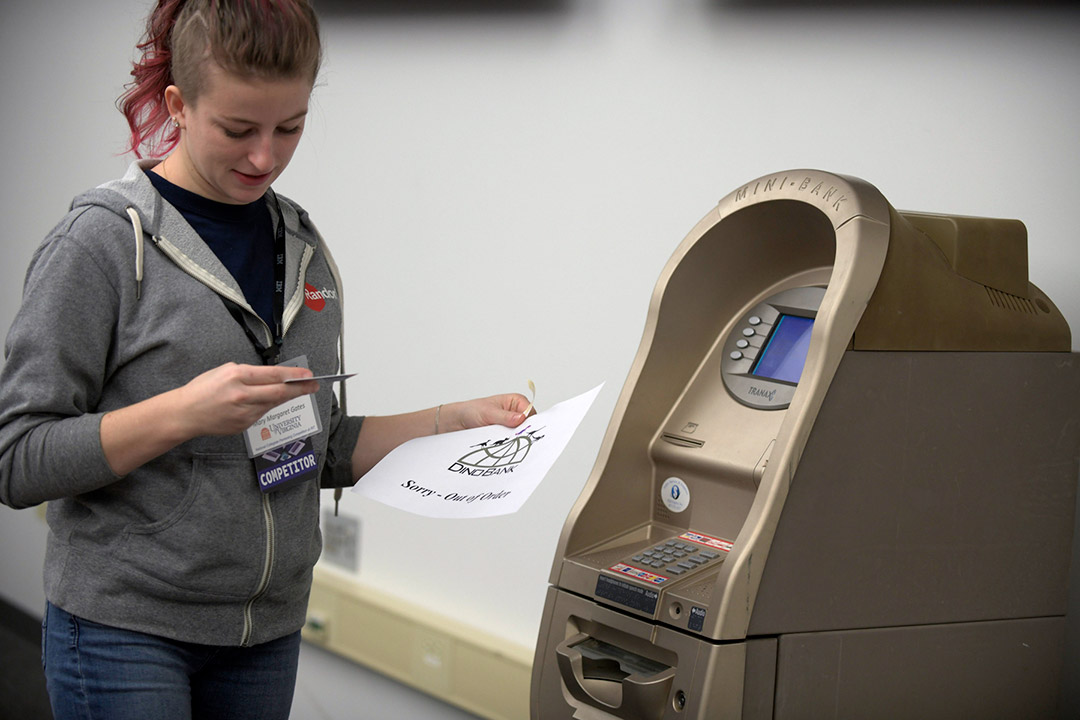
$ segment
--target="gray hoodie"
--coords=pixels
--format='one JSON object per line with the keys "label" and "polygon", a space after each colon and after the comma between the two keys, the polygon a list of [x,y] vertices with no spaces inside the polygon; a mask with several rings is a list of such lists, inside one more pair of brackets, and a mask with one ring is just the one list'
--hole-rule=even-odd
{"label": "gray hoodie", "polygon": [[[18,509],[48,501],[49,534],[44,573],[46,595],[53,604],[88,620],[190,642],[218,645],[254,645],[292,632],[303,626],[313,566],[320,553],[319,483],[311,481],[263,495],[241,436],[199,436],[120,478],[106,464],[98,431],[102,414],[175,388],[225,362],[262,364],[255,347],[221,300],[225,295],[242,307],[249,329],[269,342],[269,328],[249,307],[235,281],[178,212],[162,200],[144,173],[150,162],[133,164],[123,178],[82,194],[34,254],[26,276],[22,304],[7,338],[0,388],[0,501]],[[286,228],[287,256],[283,360],[305,355],[315,375],[339,370],[340,293],[317,233],[303,209],[279,196]],[[313,439],[323,488],[353,484],[349,464],[362,419],[341,413],[329,383],[315,394],[324,431]]]}

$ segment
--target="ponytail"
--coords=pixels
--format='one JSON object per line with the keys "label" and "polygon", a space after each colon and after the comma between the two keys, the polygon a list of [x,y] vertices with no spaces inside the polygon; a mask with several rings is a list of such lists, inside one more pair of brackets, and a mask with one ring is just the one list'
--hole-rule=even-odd
{"label": "ponytail", "polygon": [[171,68],[172,59],[171,36],[178,15],[186,0],[160,0],[148,19],[146,32],[142,41],[136,47],[142,54],[141,59],[133,63],[132,80],[116,104],[127,120],[130,130],[129,151],[141,158],[140,148],[145,145],[151,156],[167,153],[179,142],[179,130],[169,123],[170,117],[164,102],[165,89],[173,83]]}
{"label": "ponytail", "polygon": [[307,77],[314,83],[321,63],[321,45],[318,22],[308,0],[159,0],[147,21],[147,28],[143,40],[136,46],[142,57],[133,63],[132,79],[116,103],[130,127],[129,150],[141,159],[144,146],[151,157],[166,154],[180,141],[180,130],[173,125],[164,100],[165,89],[171,85],[178,85],[188,102],[194,102],[203,88],[205,62],[210,58],[226,71],[239,75],[268,78]]}

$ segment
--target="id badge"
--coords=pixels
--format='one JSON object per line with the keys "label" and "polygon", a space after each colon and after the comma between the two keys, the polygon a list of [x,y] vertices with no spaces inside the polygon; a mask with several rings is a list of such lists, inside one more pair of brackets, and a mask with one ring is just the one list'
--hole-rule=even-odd
{"label": "id badge", "polygon": [[[254,461],[260,491],[271,492],[296,482],[313,478],[317,472],[318,464],[310,438],[323,430],[314,394],[294,398],[273,408],[243,433],[248,454]],[[306,355],[281,364],[286,366],[307,367]]]}

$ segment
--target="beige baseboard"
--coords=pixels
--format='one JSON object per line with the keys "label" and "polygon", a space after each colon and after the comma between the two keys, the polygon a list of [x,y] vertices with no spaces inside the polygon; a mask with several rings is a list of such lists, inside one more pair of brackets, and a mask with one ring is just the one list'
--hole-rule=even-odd
{"label": "beige baseboard", "polygon": [[307,621],[303,634],[306,640],[463,709],[490,720],[523,720],[528,718],[531,670],[533,650],[503,639],[362,584],[353,577],[322,566],[316,566]]}

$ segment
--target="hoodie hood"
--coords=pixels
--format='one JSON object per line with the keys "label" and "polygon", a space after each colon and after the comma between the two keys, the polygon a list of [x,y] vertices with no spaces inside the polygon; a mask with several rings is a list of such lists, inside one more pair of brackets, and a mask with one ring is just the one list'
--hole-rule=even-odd
{"label": "hoodie hood", "polygon": [[[103,184],[76,197],[71,206],[73,211],[90,207],[104,208],[128,221],[132,227],[134,266],[133,282],[136,288],[136,296],[141,298],[145,272],[145,246],[147,241],[171,258],[177,265],[220,295],[246,311],[245,322],[259,337],[268,337],[269,329],[247,302],[240,287],[215,254],[178,211],[158,194],[146,174],[161,159],[147,159],[132,163],[122,178]],[[319,244],[319,237],[305,211],[287,199],[277,195],[272,190],[267,193],[265,200],[270,208],[275,228],[279,217],[284,220],[287,240],[286,259],[286,306],[283,320],[287,329],[303,303],[303,284],[299,281]],[[275,212],[280,205],[281,215]]]}

